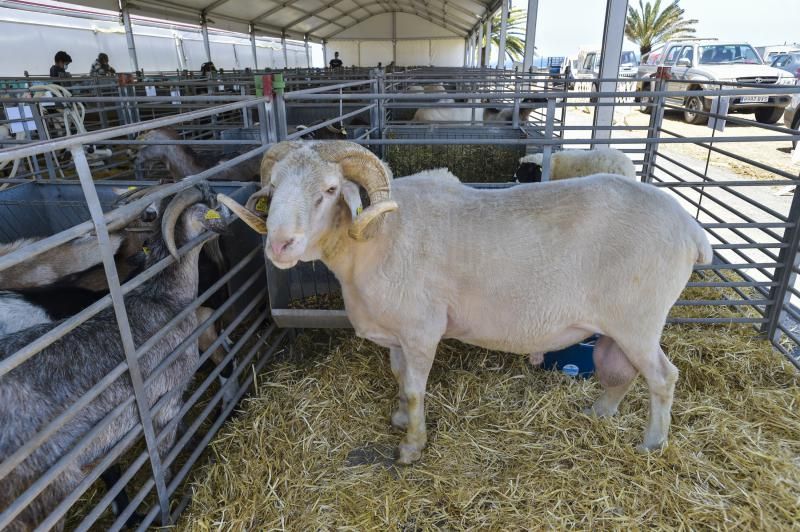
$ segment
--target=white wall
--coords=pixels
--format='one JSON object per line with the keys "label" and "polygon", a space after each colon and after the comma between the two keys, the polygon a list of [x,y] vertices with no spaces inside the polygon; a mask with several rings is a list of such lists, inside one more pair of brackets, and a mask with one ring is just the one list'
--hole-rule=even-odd
{"label": "white wall", "polygon": [[[14,9],[0,8],[0,76],[22,76],[26,70],[32,75],[47,75],[56,51],[64,50],[74,59],[68,70],[74,74],[86,74],[100,51],[109,55],[111,65],[119,72],[132,71],[123,28],[118,22],[104,19],[95,20],[23,11]],[[184,26],[162,27],[134,23],[133,28],[139,68],[148,71],[198,70],[207,59],[199,30]],[[209,37],[212,59],[218,68],[231,69],[253,68],[251,44],[248,37],[211,33]],[[279,40],[257,37],[258,64],[260,68],[284,68],[284,62]],[[288,41],[287,46],[289,67],[306,67],[306,57],[303,43]],[[312,66],[322,67],[321,45],[312,43]],[[185,67],[178,56],[181,42],[185,60]],[[8,50],[23,50],[23,53],[9,53]]]}
{"label": "white wall", "polygon": [[[463,65],[464,41],[460,38],[452,38],[440,39],[418,39],[398,40],[396,48],[396,66],[421,66],[425,65],[458,67]],[[339,51],[345,66],[375,67],[379,61],[386,67],[392,60],[393,47],[391,40],[334,40],[328,43],[329,58],[332,58],[335,51]]]}
{"label": "white wall", "polygon": [[[396,13],[394,20],[392,14],[388,13],[374,16],[334,36],[328,44],[329,60],[335,51],[340,51],[340,57],[346,66],[375,67],[379,61],[385,66],[394,59],[398,66],[428,65],[439,66],[463,66],[464,39],[450,31],[415,15],[404,13]],[[394,30],[396,37],[396,57],[393,57],[393,22],[396,26]]]}

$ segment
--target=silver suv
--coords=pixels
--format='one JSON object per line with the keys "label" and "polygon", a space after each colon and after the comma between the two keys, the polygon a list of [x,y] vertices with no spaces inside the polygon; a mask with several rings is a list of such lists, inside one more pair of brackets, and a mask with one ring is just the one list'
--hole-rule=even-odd
{"label": "silver suv", "polygon": [[[765,65],[759,55],[749,44],[737,42],[720,42],[713,40],[689,40],[669,41],[664,47],[643,56],[638,72],[640,79],[638,89],[646,91],[652,87],[657,68],[661,66],[672,67],[666,90],[677,91],[697,91],[697,96],[680,97],[671,102],[683,106],[685,121],[695,124],[705,123],[708,118],[699,111],[710,111],[711,99],[702,95],[703,89],[710,87],[705,82],[719,82],[753,84],[761,86],[795,85],[795,78],[787,72]],[[729,112],[742,113],[754,113],[758,122],[771,124],[780,120],[791,99],[790,95],[773,95],[765,94],[735,97],[730,100]]]}

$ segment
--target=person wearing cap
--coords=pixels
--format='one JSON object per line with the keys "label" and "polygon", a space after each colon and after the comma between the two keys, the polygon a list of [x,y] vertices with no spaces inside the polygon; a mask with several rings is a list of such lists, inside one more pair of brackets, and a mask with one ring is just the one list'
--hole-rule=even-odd
{"label": "person wearing cap", "polygon": [[91,66],[90,71],[90,75],[96,77],[102,77],[111,76],[116,73],[114,68],[109,65],[109,59],[107,54],[101,52]]}
{"label": "person wearing cap", "polygon": [[54,65],[50,69],[50,78],[67,78],[72,76],[66,69],[72,61],[71,56],[64,51],[60,51],[55,54],[54,61]]}

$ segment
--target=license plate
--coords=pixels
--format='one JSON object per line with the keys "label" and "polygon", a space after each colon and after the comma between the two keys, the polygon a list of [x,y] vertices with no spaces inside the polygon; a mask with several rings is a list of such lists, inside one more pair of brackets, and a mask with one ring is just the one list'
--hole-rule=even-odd
{"label": "license plate", "polygon": [[743,96],[740,101],[743,103],[766,103],[770,100],[768,96]]}

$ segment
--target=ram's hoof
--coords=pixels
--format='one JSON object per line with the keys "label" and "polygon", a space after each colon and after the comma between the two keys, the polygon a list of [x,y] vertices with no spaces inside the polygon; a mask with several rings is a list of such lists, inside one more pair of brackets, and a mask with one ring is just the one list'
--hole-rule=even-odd
{"label": "ram's hoof", "polygon": [[595,405],[586,408],[582,411],[584,415],[591,417],[598,418],[604,418],[613,417],[617,412],[617,410],[610,410],[604,407],[601,407],[595,404]]}
{"label": "ram's hoof", "polygon": [[665,448],[667,443],[666,441],[662,441],[662,442],[650,444],[646,443],[642,443],[636,446],[636,451],[641,454],[649,454],[655,451],[661,450]]}
{"label": "ram's hoof", "polygon": [[404,443],[402,443],[398,446],[397,453],[397,458],[396,463],[402,465],[410,465],[417,461],[421,458],[421,450],[419,447]]}

